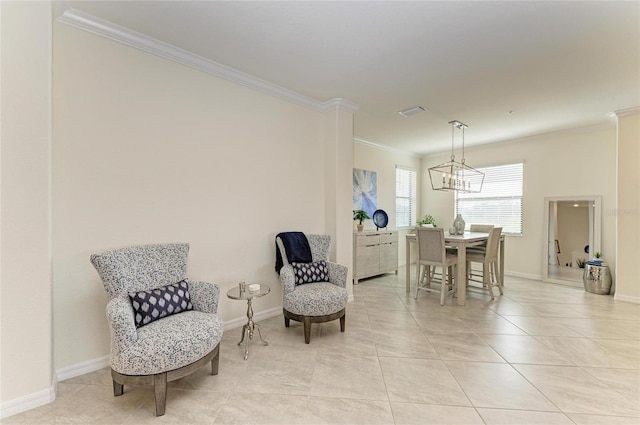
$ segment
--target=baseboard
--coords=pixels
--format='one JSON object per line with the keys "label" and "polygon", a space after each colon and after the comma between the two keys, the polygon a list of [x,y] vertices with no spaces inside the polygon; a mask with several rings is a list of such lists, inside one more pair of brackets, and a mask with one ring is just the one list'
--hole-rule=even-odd
{"label": "baseboard", "polygon": [[[254,314],[253,319],[255,322],[277,316],[282,313],[282,307],[276,307],[274,308],[258,312]],[[241,317],[224,322],[224,327],[225,331],[230,329],[234,329],[242,326],[247,323],[247,315]]]}
{"label": "baseboard", "polygon": [[536,280],[541,281],[543,276],[539,275],[531,274],[518,272],[510,271],[505,271],[504,273],[506,277],[507,276],[517,277],[532,280]]}
{"label": "baseboard", "polygon": [[627,302],[628,303],[640,304],[640,297],[637,297],[622,295],[615,293],[614,298],[615,301]]}
{"label": "baseboard", "polygon": [[51,387],[10,401],[4,402],[0,405],[0,419],[3,419],[25,411],[45,405],[55,400],[56,393],[55,388],[55,383]]}
{"label": "baseboard", "polygon": [[56,376],[57,382],[63,381],[92,372],[96,371],[105,367],[109,366],[109,356],[108,355],[89,360],[65,367],[56,370]]}

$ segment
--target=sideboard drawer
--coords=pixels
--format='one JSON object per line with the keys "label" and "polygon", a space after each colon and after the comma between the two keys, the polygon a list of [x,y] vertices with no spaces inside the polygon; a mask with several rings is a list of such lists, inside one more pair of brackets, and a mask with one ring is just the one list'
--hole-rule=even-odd
{"label": "sideboard drawer", "polygon": [[398,236],[397,232],[391,232],[387,233],[380,233],[379,238],[379,243],[383,244],[384,243],[397,243],[398,241]]}
{"label": "sideboard drawer", "polygon": [[358,234],[356,238],[357,242],[356,245],[359,246],[363,246],[376,245],[380,242],[378,234],[368,234],[364,233],[362,234]]}

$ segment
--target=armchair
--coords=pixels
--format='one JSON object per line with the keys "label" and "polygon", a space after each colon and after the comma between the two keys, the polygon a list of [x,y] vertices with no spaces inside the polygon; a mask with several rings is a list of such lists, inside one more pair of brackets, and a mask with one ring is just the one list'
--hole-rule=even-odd
{"label": "armchair", "polygon": [[[110,298],[106,308],[106,313],[111,331],[111,344],[110,363],[115,397],[123,394],[125,385],[143,386],[154,385],[156,416],[165,415],[167,383],[192,373],[211,361],[212,375],[218,375],[219,345],[223,332],[223,322],[216,313],[219,299],[219,288],[216,284],[185,280],[189,244],[158,244],[128,247],[91,255],[90,260],[97,271]],[[137,304],[132,295],[149,296],[147,306],[142,302]],[[171,303],[169,301],[179,300],[180,307],[160,308]],[[155,305],[162,313],[152,312]],[[178,288],[175,284],[187,282]]]}
{"label": "armchair", "polygon": [[280,237],[276,237],[276,244],[282,258],[283,265],[280,271],[280,280],[282,284],[283,298],[283,313],[286,328],[290,326],[290,320],[303,322],[305,343],[310,344],[311,323],[320,323],[340,319],[340,326],[341,332],[345,332],[345,309],[348,299],[348,293],[346,287],[347,267],[328,261],[331,244],[331,235],[306,235],[312,255],[312,263],[326,261],[327,271],[327,280],[300,284],[296,284],[296,264],[289,263],[284,244]]}

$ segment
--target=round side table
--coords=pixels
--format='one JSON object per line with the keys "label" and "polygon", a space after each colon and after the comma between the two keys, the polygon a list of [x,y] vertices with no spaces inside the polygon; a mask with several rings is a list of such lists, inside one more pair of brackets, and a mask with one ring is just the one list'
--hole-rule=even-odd
{"label": "round side table", "polygon": [[266,347],[269,344],[262,338],[261,329],[259,325],[253,321],[253,315],[252,300],[266,295],[270,292],[270,286],[261,283],[259,289],[255,291],[249,291],[248,284],[246,291],[240,291],[239,287],[235,287],[228,290],[227,295],[228,298],[238,300],[247,300],[247,323],[243,325],[242,332],[242,337],[237,345],[241,345],[245,341],[245,349],[244,360],[248,360],[249,350],[249,342],[253,337],[255,328],[257,329],[260,340]]}

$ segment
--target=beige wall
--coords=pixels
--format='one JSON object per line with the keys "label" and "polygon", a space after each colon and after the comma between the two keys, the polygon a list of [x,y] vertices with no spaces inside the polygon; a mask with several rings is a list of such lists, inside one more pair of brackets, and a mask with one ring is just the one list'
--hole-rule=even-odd
{"label": "beige wall", "polygon": [[[474,167],[482,167],[524,161],[523,236],[507,237],[505,270],[510,273],[533,278],[542,278],[542,268],[543,236],[544,196],[573,196],[602,195],[603,211],[616,207],[615,181],[616,153],[616,131],[613,121],[610,125],[584,128],[571,131],[553,133],[466,149],[466,163]],[[448,228],[454,220],[454,198],[452,193],[433,191],[429,185],[428,168],[449,159],[449,152],[438,155],[431,155],[423,158],[422,211],[433,215],[440,227]],[[614,217],[603,214],[602,225],[602,252],[609,262],[615,264],[615,222]]]}
{"label": "beige wall", "polygon": [[[325,154],[336,140],[324,140],[332,116],[298,106],[71,27],[54,24],[54,96],[53,217],[55,357],[56,369],[106,355],[109,349],[109,335],[104,312],[107,299],[99,279],[88,260],[91,253],[125,245],[156,242],[185,241],[191,244],[188,277],[220,283],[222,292],[219,312],[225,321],[244,317],[247,305],[226,298],[226,291],[241,281],[270,283],[273,292],[254,304],[255,314],[272,309],[277,312],[282,301],[279,281],[274,269],[275,248],[274,237],[279,232],[289,230],[324,233],[327,202],[338,204],[346,201],[327,200],[351,185],[327,178]],[[336,230],[350,224],[350,214],[333,218]],[[338,160],[331,166],[338,177],[345,173],[343,165]],[[327,183],[334,187],[325,192]]]}
{"label": "beige wall", "polygon": [[48,2],[4,2],[0,3],[1,53],[1,138],[0,263],[0,374],[0,399],[2,416],[14,414],[18,404],[25,403],[32,407],[49,402],[53,396],[51,305],[50,188],[51,108],[51,10]]}
{"label": "beige wall", "polygon": [[640,279],[638,275],[638,260],[640,256],[640,107],[618,114],[617,155],[617,184],[618,204],[616,209],[605,210],[604,219],[608,216],[617,218],[617,245],[618,259],[616,267],[616,299],[625,300],[640,303]]}
{"label": "beige wall", "polygon": [[[378,202],[377,207],[386,211],[389,217],[388,229],[396,229],[395,206],[395,174],[397,165],[415,169],[418,174],[418,205],[417,218],[421,218],[420,203],[420,158],[416,155],[395,150],[391,150],[360,142],[355,142],[353,168],[377,171],[377,186]],[[399,265],[405,265],[405,241],[404,236],[411,229],[399,229]],[[376,230],[375,226],[371,220],[364,220],[365,230]],[[355,231],[357,222],[354,221],[352,230]]]}

